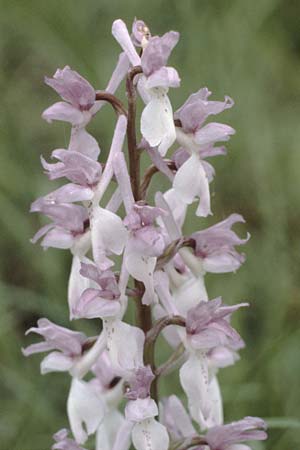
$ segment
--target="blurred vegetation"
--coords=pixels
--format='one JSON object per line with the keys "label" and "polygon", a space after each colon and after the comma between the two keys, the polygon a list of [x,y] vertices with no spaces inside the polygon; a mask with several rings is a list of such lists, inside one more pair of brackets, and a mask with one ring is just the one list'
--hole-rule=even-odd
{"label": "blurred vegetation", "polygon": [[[68,252],[56,250],[42,251],[40,247],[31,245],[28,240],[40,226],[40,218],[28,213],[30,201],[54,188],[42,174],[38,155],[49,156],[52,149],[67,145],[69,126],[59,123],[50,126],[40,119],[41,112],[58,98],[44,83],[42,78],[67,64],[77,70],[99,89],[104,87],[115,64],[120,49],[110,34],[111,22],[120,16],[130,25],[135,15],[150,24],[153,34],[161,34],[170,29],[180,30],[181,40],[170,60],[182,77],[182,87],[170,94],[175,109],[182,104],[188,95],[203,86],[208,86],[216,100],[227,94],[235,99],[237,105],[220,119],[238,131],[230,143],[228,156],[213,159],[217,174],[213,187],[213,223],[233,212],[243,213],[252,237],[246,249],[247,261],[237,274],[207,276],[210,298],[221,294],[227,303],[249,300],[252,309],[238,314],[238,328],[248,344],[236,366],[224,370],[220,377],[223,388],[226,420],[238,419],[248,414],[271,418],[270,440],[253,448],[278,450],[295,448],[300,441],[299,415],[300,393],[299,377],[300,371],[300,232],[300,175],[299,129],[300,106],[300,31],[299,27],[300,3],[296,0],[150,0],[105,1],[101,0],[0,0],[0,76],[1,98],[0,135],[1,272],[0,295],[0,384],[1,401],[0,424],[1,448],[13,450],[47,450],[52,444],[51,435],[66,424],[65,405],[69,380],[65,374],[39,375],[40,356],[24,359],[19,348],[25,345],[24,331],[43,315],[62,325],[68,326],[66,287],[70,263]],[[90,127],[106,153],[115,117],[106,107]],[[95,335],[97,323],[77,320],[72,326]],[[162,382],[162,393],[169,393],[179,385],[176,376],[172,382]],[[206,225],[191,215],[186,230]]]}

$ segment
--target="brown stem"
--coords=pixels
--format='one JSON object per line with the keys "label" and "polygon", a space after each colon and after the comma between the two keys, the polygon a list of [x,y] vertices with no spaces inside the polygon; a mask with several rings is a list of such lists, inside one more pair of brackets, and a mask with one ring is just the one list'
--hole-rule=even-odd
{"label": "brown stem", "polygon": [[[148,188],[152,179],[153,175],[155,175],[160,170],[153,164],[146,169],[142,182],[141,180],[140,193],[142,199],[145,199],[147,191]],[[171,170],[175,170],[176,168],[175,162],[170,160],[165,160],[166,163]]]}
{"label": "brown stem", "polygon": [[122,102],[116,97],[112,94],[109,93],[105,91],[100,91],[96,92],[96,100],[100,100],[105,101],[111,104],[117,114],[122,114],[126,116],[127,116],[127,112]]}
{"label": "brown stem", "polygon": [[[158,337],[161,331],[167,326],[172,324],[177,325],[185,326],[185,319],[179,316],[169,316],[161,318],[157,321],[151,329],[147,332],[144,348],[144,360],[145,364],[150,364],[153,373],[156,374],[155,359],[155,344]],[[151,396],[157,403],[158,399],[158,384],[157,386],[158,377],[155,377],[152,383],[151,388]]]}
{"label": "brown stem", "polygon": [[[135,76],[142,71],[141,67],[137,66],[130,71],[127,77],[126,84],[126,88],[128,100],[128,111],[127,136],[129,159],[129,172],[133,194],[135,201],[141,200],[140,185],[140,151],[137,147],[136,132],[136,90],[133,81]],[[143,330],[145,334],[152,328],[152,324],[151,307],[147,305],[143,305],[140,298],[136,298],[136,317],[137,325]],[[154,369],[154,350],[144,353],[144,363],[149,364]],[[142,295],[144,291],[144,284],[136,279],[134,282],[136,290]],[[152,396],[157,402],[157,392],[155,381],[152,385]]]}
{"label": "brown stem", "polygon": [[179,362],[181,362],[182,358],[184,357],[185,351],[185,347],[181,343],[166,361],[155,370],[155,374],[157,378],[158,377],[165,375],[169,373],[176,368]]}
{"label": "brown stem", "polygon": [[145,344],[145,348],[147,349],[155,344],[156,341],[159,335],[164,328],[170,325],[186,326],[186,322],[184,318],[183,317],[178,315],[173,315],[175,316],[165,316],[160,319],[156,321],[152,328],[148,332],[146,336]]}
{"label": "brown stem", "polygon": [[195,240],[191,238],[182,237],[170,243],[166,248],[163,254],[157,259],[156,268],[155,270],[161,270],[165,265],[168,261],[170,261],[181,248],[188,247],[195,248]]}
{"label": "brown stem", "polygon": [[126,82],[126,86],[128,101],[128,116],[127,133],[127,137],[129,157],[129,170],[131,182],[132,189],[135,201],[140,200],[140,152],[137,147],[136,134],[136,91],[133,83],[133,79],[134,67],[131,72],[129,72]]}

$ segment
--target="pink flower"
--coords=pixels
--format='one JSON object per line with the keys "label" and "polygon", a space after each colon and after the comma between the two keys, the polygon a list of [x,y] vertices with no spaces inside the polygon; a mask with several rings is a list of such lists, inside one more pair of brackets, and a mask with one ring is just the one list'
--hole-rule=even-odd
{"label": "pink flower", "polygon": [[76,303],[71,304],[71,314],[73,318],[87,318],[89,319],[116,316],[120,310],[120,304],[118,300],[120,296],[120,292],[114,275],[110,270],[102,271],[97,268],[94,264],[81,263],[80,275],[91,280],[96,287],[90,287],[84,290]]}
{"label": "pink flower", "polygon": [[235,246],[244,245],[250,239],[250,234],[248,233],[246,239],[241,239],[231,228],[234,224],[240,222],[244,223],[245,222],[242,216],[238,214],[231,214],[228,218],[204,230],[193,233],[191,236],[195,241],[195,255],[202,259],[204,270],[208,272],[221,273],[229,272],[237,270],[245,260],[245,256],[239,253],[235,250]]}
{"label": "pink flower", "polygon": [[[216,123],[210,123],[202,127],[203,123],[210,115],[219,113],[228,108],[232,107],[234,103],[230,97],[225,97],[225,102],[207,101],[210,93],[206,87],[196,93],[191,95],[180,109],[175,112],[174,116],[176,120],[179,120],[181,126],[176,128],[176,134],[179,144],[191,155],[180,167],[175,176],[173,186],[179,196],[184,203],[188,204],[192,203],[195,197],[199,197],[200,200],[196,215],[205,217],[211,213],[210,202],[209,183],[214,175],[214,171],[210,165],[201,159],[204,155],[209,156],[213,156],[220,153],[219,149],[215,152],[213,148],[216,142],[225,141],[229,140],[230,136],[235,133],[234,129],[227,125]],[[224,154],[224,149],[220,152]]]}
{"label": "pink flower", "polygon": [[53,222],[41,228],[30,241],[35,244],[39,239],[43,237],[41,244],[44,248],[52,247],[64,249],[68,249],[72,247],[79,238],[84,235],[85,231],[89,226],[89,219],[87,210],[83,206],[66,203],[56,204],[49,204],[43,201],[35,203],[34,204],[32,212],[41,212],[45,215],[53,220]]}
{"label": "pink flower", "polygon": [[264,440],[268,437],[265,431],[266,427],[266,423],[262,419],[254,417],[245,417],[244,419],[221,426],[217,426],[209,429],[205,437],[210,449],[211,450],[235,450],[235,444],[250,440]]}
{"label": "pink flower", "polygon": [[192,347],[198,349],[207,350],[219,346],[226,346],[236,350],[243,347],[244,343],[240,336],[231,326],[228,320],[232,313],[241,307],[248,306],[247,302],[231,306],[222,306],[222,301],[220,297],[213,300],[201,302],[195,307],[190,309],[187,314],[186,323],[186,329],[188,338]]}
{"label": "pink flower", "polygon": [[95,101],[96,95],[95,91],[88,81],[81,77],[77,72],[70,69],[67,65],[64,69],[57,69],[52,79],[45,77],[45,82],[57,92],[65,102],[58,102],[48,108],[43,112],[42,117],[49,122],[53,120],[65,121],[71,123],[72,127],[71,137],[69,149],[73,151],[78,151],[96,160],[100,152],[97,141],[84,129],[91,119],[96,111]]}
{"label": "pink flower", "polygon": [[46,341],[34,344],[33,344],[22,350],[24,355],[27,356],[37,353],[51,351],[49,355],[45,357],[41,363],[41,373],[44,374],[53,371],[66,371],[70,370],[76,360],[81,356],[83,349],[83,344],[87,341],[87,337],[83,333],[72,331],[66,328],[57,325],[44,318],[37,321],[38,327],[33,327],[26,331],[26,335],[32,332],[36,333],[42,336]]}

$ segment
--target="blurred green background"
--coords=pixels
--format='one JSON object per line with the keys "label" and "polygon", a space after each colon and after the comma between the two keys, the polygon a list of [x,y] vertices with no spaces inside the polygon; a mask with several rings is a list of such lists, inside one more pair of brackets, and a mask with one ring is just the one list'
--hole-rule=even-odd
{"label": "blurred green background", "polygon": [[[65,404],[69,380],[65,374],[39,375],[40,356],[24,359],[19,348],[28,344],[23,333],[43,315],[62,325],[68,326],[66,291],[70,262],[69,252],[42,249],[28,242],[40,225],[40,218],[28,213],[30,201],[54,188],[42,173],[39,161],[40,153],[48,158],[52,149],[66,146],[70,127],[61,123],[47,124],[40,117],[42,111],[59,98],[43,82],[44,75],[52,75],[56,69],[67,64],[81,73],[98,89],[104,88],[114,67],[120,49],[110,34],[112,20],[121,16],[130,26],[134,16],[145,19],[154,34],[161,34],[171,29],[181,32],[181,39],[169,62],[179,70],[183,86],[169,94],[175,109],[180,106],[189,94],[204,86],[212,90],[214,99],[222,99],[225,94],[233,96],[236,106],[218,119],[233,126],[238,131],[228,146],[228,156],[213,159],[217,175],[212,187],[214,215],[210,223],[220,220],[232,212],[243,213],[252,237],[246,248],[247,261],[237,274],[207,276],[210,298],[221,294],[227,303],[249,300],[252,308],[238,314],[237,326],[247,343],[241,359],[234,367],[223,370],[220,377],[223,388],[226,420],[238,419],[247,414],[271,418],[270,440],[253,448],[279,450],[296,448],[300,441],[300,328],[300,232],[300,176],[300,126],[300,29],[299,25],[300,5],[299,0],[128,0],[124,1],[82,0],[0,0],[0,76],[1,96],[0,137],[0,227],[1,231],[0,336],[0,447],[4,450],[45,450],[51,448],[53,432],[66,425]],[[108,147],[114,122],[113,113],[106,107],[89,128],[99,140],[105,154]],[[71,325],[93,335],[97,330],[95,322],[77,321]],[[206,224],[191,215],[186,228],[202,227]],[[179,384],[174,380],[161,386],[163,393],[170,393]],[[156,188],[165,182],[156,177]]]}

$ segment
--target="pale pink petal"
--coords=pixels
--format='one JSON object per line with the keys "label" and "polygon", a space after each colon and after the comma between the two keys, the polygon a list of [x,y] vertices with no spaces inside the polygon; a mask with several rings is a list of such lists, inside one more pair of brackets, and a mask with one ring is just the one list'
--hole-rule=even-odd
{"label": "pale pink petal", "polygon": [[152,418],[141,422],[136,424],[133,428],[132,433],[132,440],[136,450],[147,450],[151,448],[151,450],[168,450],[169,446],[169,437],[166,429],[163,425]]}
{"label": "pale pink petal", "polygon": [[[100,395],[92,384],[73,378],[67,404],[67,410],[71,429],[76,441],[80,444],[84,443],[87,439],[89,435],[95,433],[104,416],[104,402]],[[85,425],[86,429],[82,426]]]}
{"label": "pale pink petal", "polygon": [[181,385],[187,396],[188,400],[188,405],[191,416],[200,426],[202,428],[207,428],[207,419],[209,418],[211,411],[211,405],[208,393],[209,382],[208,377],[208,371],[207,362],[205,357],[198,356],[191,354],[188,360],[184,363],[179,372]]}
{"label": "pale pink petal", "polygon": [[54,227],[53,229],[49,231],[41,242],[41,246],[45,248],[53,247],[56,248],[63,249],[67,249],[71,248],[74,243],[74,238],[73,234],[69,231],[59,227]]}
{"label": "pale pink petal", "polygon": [[135,49],[125,24],[121,19],[113,21],[112,29],[112,33],[114,37],[120,45],[126,54],[132,65],[136,66],[140,65],[141,61]]}
{"label": "pale pink petal", "polygon": [[130,213],[133,207],[134,203],[134,198],[132,190],[129,176],[125,158],[123,153],[119,153],[114,156],[113,162],[113,168],[119,187],[123,200],[123,201],[127,215]]}
{"label": "pale pink petal", "polygon": [[172,67],[163,67],[159,69],[158,69],[147,78],[147,88],[149,89],[159,87],[170,88],[168,87],[176,88],[180,86],[180,79],[178,74],[176,70]]}
{"label": "pale pink petal", "polygon": [[124,255],[126,267],[130,275],[143,283],[145,287],[145,291],[142,298],[142,303],[148,305],[157,302],[157,297],[154,288],[154,283],[153,276],[156,264],[156,258],[144,256],[134,252],[126,252],[125,257]]}
{"label": "pale pink petal", "polygon": [[99,265],[100,268],[104,256],[106,251],[119,255],[121,254],[127,239],[127,231],[120,217],[108,210],[99,207],[94,209],[91,225],[91,233],[93,252],[95,262]]}
{"label": "pale pink petal", "polygon": [[219,123],[210,123],[205,126],[196,132],[195,136],[195,140],[197,144],[202,146],[210,144],[221,141],[228,141],[231,135],[235,134],[235,130],[231,127],[227,125]]}
{"label": "pale pink petal", "polygon": [[154,417],[158,415],[158,408],[154,400],[149,397],[146,398],[128,401],[125,410],[125,416],[127,420],[135,422],[140,422],[147,419]]}
{"label": "pale pink petal", "polygon": [[182,439],[186,437],[195,435],[196,431],[188,414],[179,398],[175,395],[171,395],[170,397],[164,398],[162,400],[160,410],[160,417],[161,421],[166,427],[171,436],[172,440]]}
{"label": "pale pink petal", "polygon": [[96,161],[100,153],[100,148],[98,143],[94,137],[90,134],[83,128],[73,127],[71,134],[71,137],[69,145],[69,150],[78,152]]}
{"label": "pale pink petal", "polygon": [[162,89],[154,95],[144,109],[141,118],[141,132],[143,136],[149,143],[151,147],[158,147],[158,151],[164,157],[168,150],[174,142],[176,138],[176,133],[173,118],[172,106],[166,93]]}
{"label": "pale pink petal", "polygon": [[72,366],[74,362],[73,358],[69,356],[63,354],[59,352],[52,352],[44,358],[41,363],[41,374],[45,374],[51,372],[69,371],[69,370]]}
{"label": "pale pink petal", "polygon": [[54,120],[70,122],[73,125],[81,125],[84,121],[84,116],[82,112],[77,109],[73,106],[65,102],[57,102],[45,110],[42,115],[43,119],[50,123]]}
{"label": "pale pink petal", "polygon": [[51,87],[65,100],[73,105],[77,108],[82,109],[89,109],[93,104],[95,100],[95,92],[93,88],[90,83],[75,71],[71,70],[69,66],[66,66],[62,69],[58,69],[52,78],[45,77],[45,83]]}

